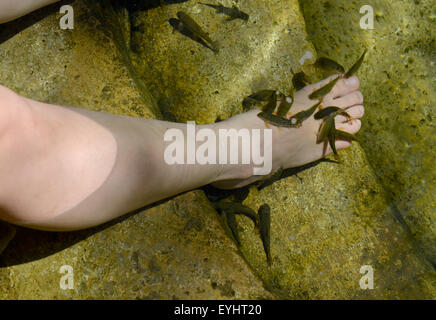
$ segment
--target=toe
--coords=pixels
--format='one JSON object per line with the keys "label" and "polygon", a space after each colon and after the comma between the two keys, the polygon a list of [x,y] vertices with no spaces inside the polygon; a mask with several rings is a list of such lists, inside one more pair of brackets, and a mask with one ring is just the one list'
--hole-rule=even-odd
{"label": "toe", "polygon": [[[306,86],[303,90],[307,93],[309,94],[316,90],[320,89],[322,87],[339,76],[341,75],[337,74],[334,74],[336,75],[332,75],[316,83]],[[339,80],[338,82],[340,82]]]}
{"label": "toe", "polygon": [[[364,113],[364,106],[362,105],[357,105],[346,109],[346,111],[351,118],[355,119],[359,119],[363,117]],[[345,122],[349,120],[346,116],[340,115],[338,115],[335,120],[339,123],[341,123]]]}
{"label": "toe", "polygon": [[[353,120],[353,121],[345,123],[336,123],[336,129],[344,131],[353,134],[357,133],[360,130],[361,126],[361,121],[359,120]],[[338,138],[335,143],[336,149],[339,150],[344,149],[350,146],[352,142],[344,140],[339,140]]]}
{"label": "toe", "polygon": [[344,123],[339,121],[340,120],[336,118],[335,120],[335,124],[337,129],[340,130],[347,132],[351,134],[355,134],[356,133],[360,130],[361,126],[361,121],[357,119],[349,121]]}
{"label": "toe", "polygon": [[353,76],[351,77],[345,80],[345,78],[338,81],[329,94],[332,98],[336,98],[341,97],[347,95],[352,92],[357,90],[359,88],[360,84],[359,80],[357,76]]}
{"label": "toe", "polygon": [[337,150],[341,150],[346,148],[350,146],[351,144],[352,143],[347,141],[341,140],[337,140],[335,144]]}
{"label": "toe", "polygon": [[[327,102],[327,104],[343,108],[351,107],[357,105],[362,105],[363,103],[363,96],[361,92],[359,91],[354,91],[352,92],[339,98],[333,99],[334,100],[325,99]],[[325,101],[324,104],[326,103]]]}

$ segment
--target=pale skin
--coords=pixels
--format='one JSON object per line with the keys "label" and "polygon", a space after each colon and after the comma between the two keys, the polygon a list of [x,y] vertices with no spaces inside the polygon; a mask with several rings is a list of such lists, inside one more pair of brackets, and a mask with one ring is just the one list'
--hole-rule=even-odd
{"label": "pale skin", "polygon": [[[167,165],[163,159],[164,149],[169,144],[164,142],[164,134],[168,128],[178,128],[186,133],[186,125],[155,120],[134,118],[46,104],[23,97],[0,85],[0,219],[19,225],[46,230],[77,230],[98,225],[131,211],[165,198],[211,183],[223,188],[241,187],[262,177],[253,176],[253,165]],[[324,154],[324,144],[316,144],[316,137],[321,121],[311,117],[299,128],[280,128],[269,126],[272,131],[273,169],[295,167],[312,162],[332,152],[329,147]],[[360,129],[364,109],[358,78],[354,76],[349,79],[341,79],[323,100],[323,105],[345,108],[355,120],[349,121],[340,115],[336,119],[336,125],[338,129],[354,134]],[[197,126],[197,130],[206,127],[212,129],[217,135],[220,128],[266,129],[265,123],[257,116],[258,110],[253,110],[214,124]],[[310,93],[327,83],[333,76],[318,83],[310,85],[296,93],[292,113],[307,109],[315,103],[307,97]],[[9,20],[29,12],[29,7],[14,7],[14,1],[0,1],[0,21]],[[29,1],[22,1],[32,5],[30,11],[56,1]],[[351,144],[346,141],[336,141],[337,150],[347,148]],[[2,8],[8,8],[15,14],[6,14]]]}

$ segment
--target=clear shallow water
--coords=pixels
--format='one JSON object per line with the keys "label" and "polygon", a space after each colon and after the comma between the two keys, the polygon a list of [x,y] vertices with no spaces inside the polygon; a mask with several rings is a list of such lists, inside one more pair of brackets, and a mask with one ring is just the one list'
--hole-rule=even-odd
{"label": "clear shallow water", "polygon": [[[434,272],[429,268],[434,248],[434,148],[434,129],[431,103],[434,99],[434,49],[433,19],[428,3],[372,2],[377,17],[374,31],[363,31],[358,27],[360,3],[328,1],[314,2],[252,1],[237,4],[251,15],[249,22],[236,21],[225,24],[224,17],[191,1],[162,7],[154,6],[150,10],[130,4],[127,11],[120,6],[102,8],[92,5],[88,10],[83,4],[78,7],[80,22],[71,37],[55,31],[50,46],[44,47],[35,32],[22,33],[22,37],[31,43],[30,62],[17,60],[20,51],[13,42],[4,44],[16,49],[15,54],[2,55],[2,63],[15,77],[2,74],[2,83],[24,94],[50,102],[138,116],[148,116],[157,110],[171,112],[178,121],[195,120],[203,124],[241,112],[241,99],[255,90],[271,87],[286,91],[290,89],[291,72],[301,69],[300,59],[309,51],[314,59],[306,61],[307,72],[317,76],[309,65],[320,55],[326,55],[345,65],[351,65],[365,46],[371,50],[359,74],[365,99],[366,114],[360,136],[361,142],[342,154],[344,165],[321,164],[302,173],[303,183],[294,176],[282,180],[258,193],[252,191],[244,203],[255,209],[265,202],[272,206],[272,246],[274,265],[267,268],[261,242],[249,222],[239,218],[242,245],[239,252],[233,246],[200,190],[110,227],[71,235],[21,231],[3,256],[2,281],[16,284],[7,295],[28,297],[65,295],[43,282],[26,285],[39,272],[49,280],[57,279],[48,266],[62,260],[81,259],[74,265],[80,274],[79,287],[68,295],[83,297],[172,297],[258,297],[264,295],[259,282],[259,278],[269,293],[281,298],[413,298],[434,296]],[[168,22],[180,10],[189,11],[223,46],[218,55],[179,34],[174,34]],[[144,103],[132,103],[123,109],[126,94],[135,97],[120,75],[110,69],[125,70],[119,65],[111,65],[115,55],[124,64]],[[376,277],[376,291],[362,290],[358,287],[361,265],[373,265]],[[74,56],[70,73],[56,68],[53,60]],[[51,35],[56,19],[37,25]],[[73,93],[55,89],[64,78]],[[43,84],[50,79],[44,69],[58,76],[57,83]],[[411,233],[397,221],[400,214]],[[104,95],[97,96],[103,82],[105,86]],[[90,47],[95,49],[92,57],[87,55]],[[101,66],[95,70],[87,60]],[[205,289],[203,295],[192,288]]]}

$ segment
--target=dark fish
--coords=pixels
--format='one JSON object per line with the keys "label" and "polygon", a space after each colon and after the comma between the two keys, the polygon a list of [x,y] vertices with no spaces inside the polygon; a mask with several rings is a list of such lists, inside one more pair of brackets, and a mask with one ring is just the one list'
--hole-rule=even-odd
{"label": "dark fish", "polygon": [[330,132],[332,127],[334,127],[334,117],[330,117],[325,120],[319,133],[316,142],[319,143],[326,141],[327,138],[329,133]]}
{"label": "dark fish", "polygon": [[340,108],[335,106],[330,106],[322,109],[316,113],[315,112],[314,118],[317,120],[322,119],[329,116],[334,113],[340,110]]}
{"label": "dark fish", "polygon": [[216,5],[204,3],[199,3],[213,8],[218,12],[216,13],[221,13],[226,15],[229,16],[228,21],[230,21],[236,19],[241,19],[245,21],[248,21],[249,17],[249,15],[241,11],[234,5],[231,8],[225,7],[222,4]]}
{"label": "dark fish", "polygon": [[262,107],[262,111],[269,114],[272,114],[276,108],[277,104],[277,94],[273,94],[269,99],[268,103],[266,104]]}
{"label": "dark fish", "polygon": [[351,77],[354,73],[355,74],[360,67],[363,62],[365,56],[367,52],[367,50],[366,48],[361,56],[349,70],[345,75],[344,77],[347,78]]}
{"label": "dark fish", "polygon": [[339,114],[343,115],[349,119],[350,120],[353,118],[344,110],[338,107],[334,106],[330,106],[325,108],[324,108],[316,113],[315,112],[314,118],[317,120],[322,119],[329,116],[334,114],[334,116]]}
{"label": "dark fish", "polygon": [[356,141],[357,140],[355,136],[347,132],[342,131],[340,130],[336,130],[336,138],[342,140],[352,141]]}
{"label": "dark fish", "polygon": [[280,127],[294,128],[302,126],[302,122],[312,115],[321,102],[318,103],[306,110],[300,112],[296,114],[289,119],[284,118],[265,112],[260,112],[257,116],[264,120],[266,122],[274,125]]}
{"label": "dark fish", "polygon": [[7,247],[11,240],[15,237],[16,231],[15,227],[6,223],[0,221],[0,256],[2,253]]}
{"label": "dark fish", "polygon": [[315,66],[318,68],[323,69],[329,72],[335,72],[344,73],[345,71],[344,67],[338,63],[331,59],[326,57],[319,57],[315,63]]}
{"label": "dark fish", "polygon": [[309,98],[313,100],[315,99],[319,99],[323,97],[329,93],[338,81],[340,79],[340,75],[333,80],[319,89],[313,92],[309,97]]}
{"label": "dark fish", "polygon": [[306,74],[302,71],[293,75],[292,82],[293,86],[296,91],[300,90],[310,83],[308,79]]}
{"label": "dark fish", "polygon": [[178,11],[177,16],[182,23],[182,26],[192,33],[193,37],[198,40],[202,40],[209,44],[213,51],[217,53],[218,51],[218,47],[217,42],[212,40],[209,36],[209,34],[202,29],[190,16],[183,12],[179,12]]}
{"label": "dark fish", "polygon": [[257,188],[259,191],[268,186],[281,179],[283,172],[283,168],[279,168],[279,169],[269,175],[259,182]]}
{"label": "dark fish", "polygon": [[291,123],[292,122],[294,118],[296,120],[296,124],[297,126],[301,126],[303,121],[310,117],[316,110],[321,103],[322,102],[318,102],[310,108],[306,110],[299,112],[290,118]]}
{"label": "dark fish", "polygon": [[227,189],[227,190],[214,187],[211,185],[208,185],[201,187],[209,201],[214,202],[215,202],[234,196],[235,203],[236,202],[243,203],[241,202],[245,200],[249,193],[250,187],[249,185],[245,186],[241,188],[233,189]]}
{"label": "dark fish", "polygon": [[264,204],[259,208],[258,213],[260,221],[260,234],[264,249],[267,259],[268,265],[271,265],[272,263],[271,253],[270,248],[270,227],[271,221],[270,212],[270,208],[268,204]]}
{"label": "dark fish", "polygon": [[337,130],[335,126],[335,113],[331,113],[326,119],[317,138],[317,143],[323,142],[327,140],[334,154],[337,156],[338,154],[335,144],[336,140],[338,139],[342,140],[353,141],[357,140],[354,135],[340,130]]}
{"label": "dark fish", "polygon": [[328,140],[329,144],[332,149],[334,154],[337,155],[338,155],[335,144],[336,140],[336,130],[335,126],[334,117],[331,117],[333,123],[327,135]]}
{"label": "dark fish", "polygon": [[242,103],[244,110],[248,109],[254,105],[260,102],[267,101],[269,101],[271,97],[276,91],[274,90],[262,90],[252,94],[244,99]]}
{"label": "dark fish", "polygon": [[240,203],[234,202],[224,201],[220,201],[212,204],[216,210],[220,211],[221,212],[229,212],[235,214],[241,214],[246,216],[251,219],[256,227],[258,226],[258,218],[254,210]]}
{"label": "dark fish", "polygon": [[292,122],[288,119],[283,118],[272,114],[273,113],[271,113],[263,111],[256,115],[267,123],[269,123],[279,127],[285,127],[289,128],[296,127],[296,122],[295,118],[293,122]]}
{"label": "dark fish", "polygon": [[281,117],[285,117],[291,108],[294,100],[293,93],[291,92],[290,96],[284,96],[283,93],[280,99],[277,114],[277,116]]}
{"label": "dark fish", "polygon": [[241,203],[246,199],[249,194],[249,190],[250,192],[249,186],[244,186],[246,187],[239,188],[235,190],[234,191],[234,197],[235,201]]}
{"label": "dark fish", "polygon": [[229,211],[225,211],[227,224],[230,229],[233,236],[238,246],[240,246],[240,240],[239,236],[237,223],[235,214]]}
{"label": "dark fish", "polygon": [[229,190],[221,189],[217,188],[209,184],[210,185],[206,185],[201,188],[205,193],[205,194],[209,201],[214,202],[216,202],[230,197],[234,192],[234,190],[228,189]]}

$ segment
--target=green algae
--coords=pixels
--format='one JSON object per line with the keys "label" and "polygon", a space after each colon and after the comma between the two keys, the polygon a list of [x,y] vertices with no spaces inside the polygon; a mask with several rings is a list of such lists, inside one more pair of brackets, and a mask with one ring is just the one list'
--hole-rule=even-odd
{"label": "green algae", "polygon": [[[309,35],[319,54],[325,54],[337,61],[341,61],[348,66],[361,53],[363,47],[368,47],[371,53],[366,58],[359,75],[361,86],[365,99],[365,115],[362,129],[358,134],[371,165],[380,181],[388,192],[389,203],[398,209],[400,219],[404,220],[423,252],[432,263],[436,263],[436,204],[435,200],[436,172],[434,158],[436,154],[436,131],[433,120],[432,105],[435,100],[434,79],[435,75],[434,60],[434,44],[436,40],[432,18],[432,1],[417,1],[413,2],[372,0],[364,3],[373,7],[375,15],[374,30],[360,30],[359,21],[362,16],[359,12],[361,4],[355,1],[346,2],[333,0],[331,1],[300,1]],[[343,25],[350,26],[344,31]]]}
{"label": "green algae", "polygon": [[[343,153],[344,164],[321,163],[301,173],[304,183],[292,176],[261,189],[251,188],[244,204],[256,209],[266,202],[271,208],[271,245],[273,265],[267,266],[261,240],[248,219],[236,217],[242,246],[239,251],[226,234],[214,210],[201,191],[193,191],[121,220],[59,250],[21,264],[14,263],[0,269],[0,298],[149,299],[245,299],[268,298],[299,299],[432,299],[436,297],[434,271],[414,245],[413,238],[395,218],[396,212],[391,203],[392,191],[389,187],[398,182],[391,173],[389,183],[379,181],[380,175],[390,169],[378,158],[394,158],[375,154],[365,145],[372,143],[378,153],[382,149],[376,142],[388,133],[378,130],[374,122],[380,120],[394,131],[392,110],[378,113],[384,107],[371,96],[378,89],[372,73],[367,73],[376,63],[370,61],[359,73],[364,90],[374,111],[368,110],[368,129],[363,128],[364,150],[357,143]],[[1,65],[10,71],[0,74],[0,82],[33,99],[140,117],[160,117],[154,106],[165,105],[178,121],[195,120],[200,123],[212,122],[218,117],[224,119],[241,111],[241,98],[264,87],[276,87],[285,93],[291,90],[290,71],[302,68],[298,61],[307,51],[320,54],[323,42],[318,38],[321,33],[312,23],[307,7],[303,5],[310,37],[305,32],[306,25],[297,1],[256,1],[244,7],[250,15],[250,21],[242,28],[238,20],[224,25],[214,19],[212,10],[201,9],[195,1],[126,14],[123,9],[100,5],[92,0],[88,8],[84,1],[77,1],[80,23],[72,34],[58,31],[56,16],[50,16],[0,46]],[[172,35],[168,20],[180,10],[201,15],[200,22],[207,22],[212,35],[223,43],[223,48],[217,56],[195,43],[179,41],[178,34]],[[23,229],[5,253],[1,262],[16,261],[30,249],[28,243],[45,247],[41,239],[68,244],[68,236],[60,234],[47,237]],[[361,33],[343,46],[326,46],[324,54],[352,63],[359,51],[362,37]],[[59,267],[64,264],[72,265],[77,275],[75,290],[65,291],[59,289]],[[363,290],[359,287],[360,267],[371,264],[375,271],[375,290]],[[418,192],[415,207],[434,204]],[[322,2],[321,13],[338,14],[336,10]],[[42,36],[54,33],[51,43],[44,45]],[[426,229],[417,233],[418,238],[433,236]],[[422,126],[418,129],[430,143],[431,136]],[[415,231],[424,224],[421,220],[411,227]],[[399,178],[409,177],[413,181],[419,178],[408,176],[405,172]],[[422,178],[427,186],[433,181]],[[423,219],[429,223],[427,210]],[[397,198],[400,205],[406,200]],[[406,196],[413,200],[413,192]],[[371,137],[376,131],[378,138]]]}

